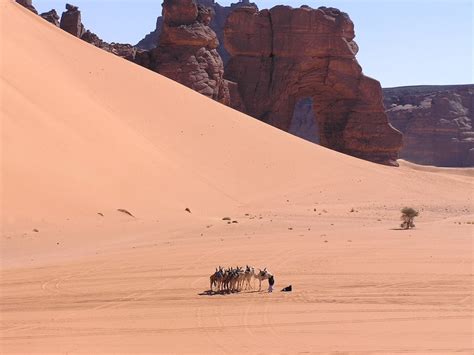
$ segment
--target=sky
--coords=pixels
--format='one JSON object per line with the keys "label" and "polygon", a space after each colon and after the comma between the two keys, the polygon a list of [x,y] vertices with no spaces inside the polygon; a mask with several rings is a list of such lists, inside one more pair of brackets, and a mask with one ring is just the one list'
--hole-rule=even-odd
{"label": "sky", "polygon": [[[474,0],[316,0],[308,1],[286,0],[255,0],[260,9],[269,8],[281,4],[297,7],[305,4],[315,8],[322,6],[335,7],[349,14],[355,25],[356,39],[360,49],[357,58],[365,74],[380,81],[383,87],[418,85],[433,85],[466,84],[474,82],[474,61],[473,57],[474,43]],[[155,28],[156,19],[161,13],[162,0],[32,0],[39,13],[55,8],[60,15],[67,1],[79,6],[85,27],[109,42],[136,43]],[[233,1],[218,1],[221,5],[229,5]]]}

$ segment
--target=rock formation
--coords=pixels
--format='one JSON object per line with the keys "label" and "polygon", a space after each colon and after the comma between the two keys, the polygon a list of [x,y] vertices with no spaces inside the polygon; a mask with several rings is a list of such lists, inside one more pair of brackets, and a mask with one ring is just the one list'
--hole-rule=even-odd
{"label": "rock formation", "polygon": [[135,47],[129,44],[114,43],[110,43],[106,42],[101,39],[94,33],[88,30],[87,29],[81,37],[81,39],[99,48],[121,57],[130,61],[135,61],[137,50]]}
{"label": "rock formation", "polygon": [[208,97],[227,105],[230,105],[230,95],[227,81],[223,79],[224,68],[222,60],[216,49],[219,44],[216,34],[209,26],[212,16],[212,11],[208,8],[198,4],[193,0],[165,0],[163,4],[163,15],[164,21],[158,47],[149,52],[138,55],[136,62],[186,86]]}
{"label": "rock formation", "polygon": [[296,9],[286,6],[277,6],[269,10],[258,11],[252,7],[242,7],[230,13],[225,26],[225,46],[232,57],[226,67],[226,78],[236,82],[248,114],[283,130],[289,131],[296,101],[307,97],[312,98],[319,130],[320,144],[332,149],[364,159],[395,166],[403,136],[389,124],[382,102],[382,90],[379,82],[363,75],[362,70],[355,58],[358,48],[354,40],[354,26],[348,15],[333,8],[312,9],[306,6]]}
{"label": "rock formation", "polygon": [[246,0],[240,1],[233,3],[229,6],[222,6],[213,0],[198,0],[198,3],[203,5],[212,9],[213,13],[212,19],[209,25],[216,33],[219,41],[219,45],[217,49],[225,65],[230,58],[230,56],[224,45],[224,29],[227,19],[231,12],[238,8],[243,7],[252,7],[258,10],[257,5]]}
{"label": "rock formation", "polygon": [[[212,18],[209,25],[216,34],[219,41],[219,45],[217,49],[225,65],[230,57],[224,45],[224,26],[228,16],[232,11],[240,7],[246,6],[250,6],[258,9],[256,4],[251,3],[247,0],[240,1],[229,6],[221,6],[213,0],[197,0],[197,3],[211,9],[212,13]],[[163,24],[163,17],[161,16],[157,18],[155,30],[146,35],[141,41],[137,43],[136,48],[144,50],[150,50],[156,48],[159,43],[159,36],[160,36]]]}
{"label": "rock formation", "polygon": [[474,85],[460,85],[456,86],[425,86],[392,88],[384,89],[385,104],[389,118],[392,124],[404,134],[404,143],[400,153],[401,158],[421,164],[450,167],[474,167],[474,132],[473,128],[474,108]]}
{"label": "rock formation", "polygon": [[163,18],[164,17],[160,16],[157,19],[155,29],[147,35],[134,46],[138,48],[138,49],[145,50],[151,50],[157,47],[163,24]]}
{"label": "rock formation", "polygon": [[41,17],[47,21],[58,27],[60,26],[59,17],[55,9],[52,9],[52,10],[40,14]]}
{"label": "rock formation", "polygon": [[[108,43],[99,38],[95,33],[85,29],[81,19],[81,13],[78,7],[70,4],[66,4],[66,11],[62,14],[60,23],[59,24],[60,28],[77,37],[99,48],[131,61],[135,61],[137,50],[134,46],[128,44],[112,43]],[[39,16],[52,23],[58,25],[57,21],[59,18],[55,10],[52,10]]]}
{"label": "rock formation", "polygon": [[35,13],[36,14],[38,14],[37,10],[35,8],[32,3],[32,0],[16,0],[16,2],[29,10]]}
{"label": "rock formation", "polygon": [[81,13],[78,8],[78,7],[70,4],[66,4],[66,11],[62,13],[60,24],[60,28],[69,33],[79,38],[83,35],[84,31],[84,27],[82,23],[81,17]]}

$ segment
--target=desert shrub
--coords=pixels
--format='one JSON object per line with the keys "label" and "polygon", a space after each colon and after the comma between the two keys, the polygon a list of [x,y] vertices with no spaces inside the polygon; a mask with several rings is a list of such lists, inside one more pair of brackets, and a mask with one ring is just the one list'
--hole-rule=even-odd
{"label": "desert shrub", "polygon": [[402,222],[400,226],[404,229],[408,229],[413,228],[415,227],[414,220],[419,214],[419,212],[413,208],[409,207],[405,207],[401,209],[402,216],[401,217]]}

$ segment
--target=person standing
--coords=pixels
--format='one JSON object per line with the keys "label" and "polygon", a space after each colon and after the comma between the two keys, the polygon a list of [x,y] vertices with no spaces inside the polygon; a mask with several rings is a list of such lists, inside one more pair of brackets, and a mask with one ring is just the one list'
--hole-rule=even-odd
{"label": "person standing", "polygon": [[274,277],[273,275],[269,277],[268,281],[269,285],[268,291],[270,294],[273,290],[273,286],[275,281],[274,282]]}

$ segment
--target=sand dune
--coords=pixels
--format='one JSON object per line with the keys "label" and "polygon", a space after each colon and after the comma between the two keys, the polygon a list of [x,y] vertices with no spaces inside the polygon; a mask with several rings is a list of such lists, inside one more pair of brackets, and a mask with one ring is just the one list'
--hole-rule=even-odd
{"label": "sand dune", "polygon": [[[2,171],[1,300],[1,352],[131,352],[307,352],[348,351],[371,352],[472,352],[473,251],[472,172],[465,170],[456,174],[404,164],[398,169],[369,163],[308,143],[216,103],[176,83],[80,41],[10,1],[1,2],[1,135]],[[296,290],[290,294],[247,293],[225,296],[199,296],[208,286],[208,275],[218,263],[267,265],[276,275],[278,289],[292,282]],[[400,207],[410,204],[422,210],[415,231],[397,231]],[[228,215],[239,222],[229,225],[221,218]],[[136,217],[116,211],[125,208]]]}

